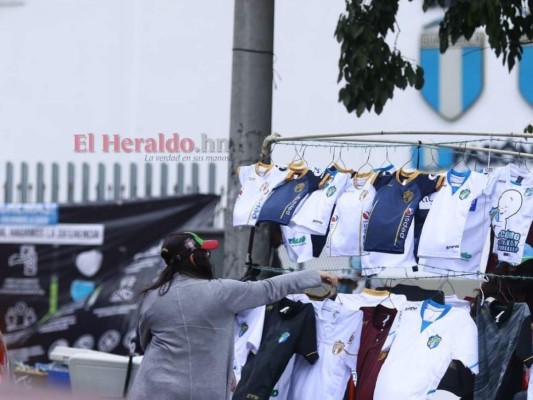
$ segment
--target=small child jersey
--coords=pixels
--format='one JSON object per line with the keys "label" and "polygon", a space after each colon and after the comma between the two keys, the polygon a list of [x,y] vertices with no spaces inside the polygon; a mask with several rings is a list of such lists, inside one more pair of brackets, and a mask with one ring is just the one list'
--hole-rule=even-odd
{"label": "small child jersey", "polygon": [[425,271],[441,275],[451,275],[456,274],[467,279],[477,279],[480,266],[486,265],[490,246],[490,220],[487,216],[490,210],[490,197],[482,194],[471,204],[461,240],[460,251],[461,249],[460,258],[448,258],[428,257],[420,256],[419,260],[419,264]]}
{"label": "small child jersey", "polygon": [[257,223],[264,222],[272,222],[284,225],[288,225],[296,210],[300,202],[304,201],[309,194],[317,190],[322,179],[320,175],[315,175],[310,169],[296,179],[292,179],[275,188],[272,193],[265,202],[261,209]]}
{"label": "small child jersey", "polygon": [[299,209],[296,210],[288,225],[294,228],[297,232],[320,235],[325,235],[327,231],[333,208],[338,198],[342,195],[347,183],[352,176],[348,173],[343,173],[334,168],[325,169],[325,181],[320,189],[312,192]]}
{"label": "small child jersey", "polygon": [[443,180],[442,176],[421,173],[417,171],[408,172],[404,170],[398,170],[393,176],[380,176],[374,183],[377,190],[369,220],[364,246],[364,250],[372,252],[381,252],[395,254],[404,254],[404,246],[408,232],[420,203],[423,198],[440,189]]}
{"label": "small child jersey", "polygon": [[239,167],[239,179],[241,186],[240,192],[235,203],[233,213],[233,226],[248,225],[254,226],[264,203],[274,188],[283,183],[288,173],[287,170],[273,165],[262,166],[258,163],[252,165]]}
{"label": "small child jersey", "polygon": [[354,398],[357,400],[373,400],[376,381],[380,370],[386,357],[386,352],[383,351],[383,346],[389,334],[397,315],[398,310],[385,307],[380,304],[375,307],[362,307],[363,317],[363,326],[361,336],[361,340],[357,360],[357,381]]}
{"label": "small child jersey", "polygon": [[494,170],[494,188],[492,192],[492,200],[490,214],[491,222],[495,235],[493,251],[498,257],[499,262],[507,262],[512,265],[520,264],[526,239],[533,219],[533,174],[513,164],[508,164],[507,166]]}
{"label": "small child jersey", "polygon": [[487,188],[488,178],[485,174],[471,171],[459,172],[450,169],[446,176],[446,180],[434,197],[423,227],[418,248],[418,257],[460,258],[463,251],[461,246],[468,218],[472,215],[471,210],[477,206],[476,202]]}
{"label": "small child jersey", "polygon": [[374,400],[425,400],[436,390],[452,359],[459,360],[476,374],[478,364],[477,327],[467,311],[447,305],[441,305],[430,300],[420,303],[414,302],[406,305],[402,313],[400,324],[387,357],[379,373],[374,394]]}
{"label": "small child jersey", "polygon": [[264,400],[269,398],[276,383],[279,379],[292,356],[296,353],[301,355],[310,363],[315,363],[318,358],[317,350],[315,317],[312,305],[292,301],[285,298],[272,305],[266,306],[265,325],[263,338],[257,354],[247,362],[242,370],[241,379],[233,395],[233,400],[259,399]]}
{"label": "small child jersey", "polygon": [[337,400],[342,398],[352,371],[356,365],[359,346],[363,315],[361,311],[347,308],[338,302],[328,299],[324,301],[311,301],[315,314],[318,350],[319,359],[313,366],[300,357],[296,358],[291,380],[290,389],[288,398],[292,400],[305,400],[312,399]]}
{"label": "small child jersey", "polygon": [[361,272],[363,276],[369,276],[378,274],[389,268],[397,270],[398,269],[411,270],[417,267],[417,261],[414,254],[414,224],[411,224],[408,230],[404,244],[404,252],[401,254],[394,254],[378,252],[371,252],[361,256],[362,272]]}
{"label": "small child jersey", "polygon": [[233,370],[236,381],[236,385],[240,381],[241,371],[248,359],[250,353],[256,354],[261,343],[265,314],[265,305],[251,309],[245,310],[237,314],[235,318],[235,326],[234,357]]}
{"label": "small child jersey", "polygon": [[372,204],[376,191],[372,184],[377,175],[371,172],[359,174],[346,182],[342,195],[338,199],[330,221],[329,231],[325,245],[324,254],[328,256],[359,256],[364,254],[363,247],[364,239]]}

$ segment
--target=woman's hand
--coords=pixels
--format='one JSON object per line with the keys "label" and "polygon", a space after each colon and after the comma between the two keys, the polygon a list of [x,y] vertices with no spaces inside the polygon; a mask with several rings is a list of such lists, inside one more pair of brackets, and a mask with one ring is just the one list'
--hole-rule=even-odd
{"label": "woman's hand", "polygon": [[337,287],[338,283],[338,277],[334,274],[330,272],[324,271],[317,271],[320,275],[322,282],[330,285],[334,287]]}

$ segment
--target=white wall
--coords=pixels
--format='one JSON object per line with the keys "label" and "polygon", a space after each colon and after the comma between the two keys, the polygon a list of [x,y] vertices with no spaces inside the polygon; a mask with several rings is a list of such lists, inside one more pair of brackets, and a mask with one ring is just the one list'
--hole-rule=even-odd
{"label": "white wall", "polygon": [[[117,133],[125,137],[153,137],[159,132],[169,134],[176,132],[199,141],[201,132],[212,138],[227,138],[229,126],[233,16],[233,1],[123,0],[21,0],[17,2],[0,1],[0,176],[3,181],[5,161],[80,163],[144,162],[144,154],[82,154],[73,152],[73,135],[77,133]],[[284,0],[276,2],[275,45],[275,76],[273,130],[284,135],[313,133],[386,130],[520,131],[533,120],[533,109],[519,96],[516,70],[510,75],[489,50],[485,51],[485,86],[480,99],[465,115],[454,122],[448,122],[433,112],[416,90],[397,91],[380,116],[366,114],[360,118],[348,114],[337,100],[339,87],[336,82],[339,47],[333,35],[339,14],[344,10],[344,0]],[[421,26],[440,16],[438,10],[424,16],[419,3],[403,1],[400,9],[398,45],[406,56],[418,60]],[[322,163],[331,156],[328,150],[311,150],[306,154],[311,162]],[[276,146],[275,162],[290,161],[295,151]],[[405,151],[391,151],[391,157],[402,160],[408,157]],[[226,179],[225,163],[220,163],[219,182]],[[385,152],[374,151],[371,157],[378,162]],[[342,160],[352,160],[355,156],[346,151]],[[19,3],[24,5],[11,7],[5,5]],[[352,166],[363,164],[359,159]]]}

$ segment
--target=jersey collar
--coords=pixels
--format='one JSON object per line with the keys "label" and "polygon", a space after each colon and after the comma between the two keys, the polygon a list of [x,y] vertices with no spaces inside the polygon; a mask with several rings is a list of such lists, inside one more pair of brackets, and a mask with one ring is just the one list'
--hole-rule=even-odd
{"label": "jersey collar", "polygon": [[[452,195],[455,194],[458,189],[463,186],[470,176],[471,172],[471,170],[467,170],[463,172],[458,171],[453,169],[448,170],[447,177],[447,181],[449,186],[450,186],[452,193]],[[462,178],[462,180],[461,184],[457,186],[452,185],[452,175],[455,176]]]}
{"label": "jersey collar", "polygon": [[[421,318],[422,319],[421,328],[420,332],[422,332],[433,323],[444,317],[449,311],[452,308],[451,305],[444,305],[437,303],[430,299],[428,299],[423,302],[420,312]],[[434,309],[440,310],[440,315],[434,320],[425,320],[424,317],[425,312],[428,306]]]}

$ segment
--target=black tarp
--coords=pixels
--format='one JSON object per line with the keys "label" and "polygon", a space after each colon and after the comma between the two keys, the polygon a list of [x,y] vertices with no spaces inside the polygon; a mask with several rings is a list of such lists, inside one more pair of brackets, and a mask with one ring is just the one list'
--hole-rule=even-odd
{"label": "black tarp", "polygon": [[49,226],[83,227],[103,225],[103,241],[101,245],[87,244],[33,244],[26,239],[19,243],[0,243],[0,329],[4,334],[12,360],[30,363],[47,361],[51,349],[59,344],[75,347],[89,348],[119,354],[127,354],[130,339],[134,332],[132,322],[136,314],[138,293],[156,277],[159,270],[163,265],[159,253],[160,240],[169,233],[182,227],[192,220],[200,224],[197,228],[206,228],[212,222],[218,196],[210,195],[185,195],[187,196],[103,203],[59,205],[57,209],[57,223]]}

